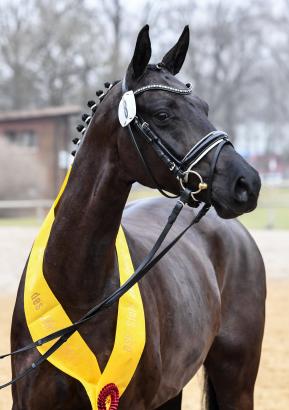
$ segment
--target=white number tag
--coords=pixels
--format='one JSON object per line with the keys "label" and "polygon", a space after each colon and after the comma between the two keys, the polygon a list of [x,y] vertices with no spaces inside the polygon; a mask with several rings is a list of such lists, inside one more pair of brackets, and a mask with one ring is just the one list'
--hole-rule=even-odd
{"label": "white number tag", "polygon": [[135,118],[136,114],[136,106],[135,97],[133,91],[128,91],[123,95],[121,100],[119,104],[118,113],[119,120],[122,127],[126,126]]}

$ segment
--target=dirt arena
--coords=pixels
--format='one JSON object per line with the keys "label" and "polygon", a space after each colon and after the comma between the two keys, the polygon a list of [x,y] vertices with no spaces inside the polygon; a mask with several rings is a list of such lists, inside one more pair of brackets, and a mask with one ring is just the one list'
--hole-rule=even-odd
{"label": "dirt arena", "polygon": [[[289,237],[289,231],[254,231],[253,234],[263,254],[267,270],[268,282],[267,315],[266,326],[261,363],[255,394],[255,410],[289,410],[289,322],[288,318],[289,306],[289,255],[288,251]],[[20,272],[36,232],[36,228],[10,228],[0,227],[0,346],[0,352],[9,352],[9,333],[12,311]],[[201,410],[202,376],[201,371],[186,388],[184,399],[183,410]],[[0,410],[7,410],[11,409],[10,389],[0,391]],[[10,377],[9,360],[0,361],[0,383],[7,381]]]}

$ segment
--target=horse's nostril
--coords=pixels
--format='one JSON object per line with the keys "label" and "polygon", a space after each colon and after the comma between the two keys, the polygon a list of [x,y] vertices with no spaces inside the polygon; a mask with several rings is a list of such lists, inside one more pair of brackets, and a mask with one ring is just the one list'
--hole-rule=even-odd
{"label": "horse's nostril", "polygon": [[249,198],[250,190],[249,186],[244,177],[240,177],[236,182],[235,186],[235,190],[234,195],[236,200],[240,203],[244,203],[248,202]]}

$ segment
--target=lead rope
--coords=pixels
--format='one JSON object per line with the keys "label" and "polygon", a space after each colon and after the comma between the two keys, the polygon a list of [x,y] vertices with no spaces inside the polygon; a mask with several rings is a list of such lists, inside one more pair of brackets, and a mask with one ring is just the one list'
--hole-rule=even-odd
{"label": "lead rope", "polygon": [[0,390],[13,384],[27,375],[39,366],[59,348],[74,332],[78,330],[80,326],[96,316],[96,314],[111,306],[125,293],[145,275],[182,237],[186,233],[189,228],[200,221],[210,208],[210,204],[205,204],[187,227],[157,255],[156,254],[180,213],[184,206],[189,200],[191,191],[186,189],[182,193],[180,198],[177,202],[168,218],[167,223],[158,238],[155,244],[149,253],[133,274],[128,281],[100,303],[87,312],[80,320],[67,327],[53,333],[21,348],[7,354],[0,356],[0,360],[9,356],[13,356],[35,348],[55,339],[59,338],[44,354],[22,373],[10,381],[0,386]]}

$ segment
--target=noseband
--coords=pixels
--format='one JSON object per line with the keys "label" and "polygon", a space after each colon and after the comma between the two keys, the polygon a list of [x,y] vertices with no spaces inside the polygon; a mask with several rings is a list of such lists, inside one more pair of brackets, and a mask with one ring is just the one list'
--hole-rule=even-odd
{"label": "noseband", "polygon": [[[153,84],[142,87],[134,91],[129,91],[127,85],[125,77],[122,83],[122,87],[123,95],[119,107],[119,117],[121,125],[128,128],[130,137],[147,172],[159,191],[166,197],[179,197],[169,195],[161,188],[149,166],[134,135],[134,129],[144,136],[146,141],[150,144],[157,155],[164,163],[172,174],[176,177],[180,185],[180,191],[190,189],[190,195],[194,202],[190,206],[198,206],[199,200],[195,197],[203,190],[208,190],[205,203],[211,204],[212,189],[212,185],[216,164],[220,153],[223,147],[227,144],[231,144],[225,132],[216,130],[209,133],[196,143],[184,157],[179,161],[178,156],[171,147],[167,147],[157,133],[153,131],[149,124],[142,119],[141,115],[137,114],[135,97],[148,91],[159,90],[181,95],[187,95],[192,93],[192,88],[191,84],[187,84],[185,89],[158,84]],[[194,168],[215,146],[217,148],[210,165],[210,171],[205,183],[202,176]],[[194,191],[188,187],[189,177],[190,173],[198,179],[198,185]]]}

